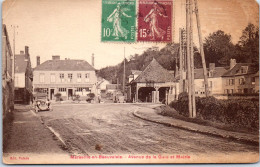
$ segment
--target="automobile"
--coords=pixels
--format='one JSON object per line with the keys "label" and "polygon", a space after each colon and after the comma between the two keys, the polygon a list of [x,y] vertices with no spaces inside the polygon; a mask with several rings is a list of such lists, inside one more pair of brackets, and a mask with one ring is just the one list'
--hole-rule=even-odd
{"label": "automobile", "polygon": [[49,99],[48,100],[48,96],[47,93],[35,93],[34,96],[34,100],[33,105],[34,103],[33,107],[34,105],[35,112],[44,111],[52,111]]}

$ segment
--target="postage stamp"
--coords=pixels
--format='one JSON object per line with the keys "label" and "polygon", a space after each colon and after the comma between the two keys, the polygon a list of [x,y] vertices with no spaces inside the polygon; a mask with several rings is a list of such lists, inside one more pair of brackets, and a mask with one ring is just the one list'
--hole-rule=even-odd
{"label": "postage stamp", "polygon": [[164,42],[171,42],[172,40],[172,14],[173,4],[172,0],[139,0],[138,19],[138,37],[137,41],[145,41]]}
{"label": "postage stamp", "polygon": [[102,31],[101,35],[102,33],[101,41],[126,42],[135,42],[136,40],[136,0],[102,0]]}

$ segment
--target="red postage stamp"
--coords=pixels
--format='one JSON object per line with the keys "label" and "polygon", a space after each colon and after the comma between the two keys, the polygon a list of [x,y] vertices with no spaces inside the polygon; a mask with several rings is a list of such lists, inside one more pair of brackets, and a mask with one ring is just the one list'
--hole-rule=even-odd
{"label": "red postage stamp", "polygon": [[164,42],[171,42],[172,40],[172,16],[173,4],[172,0],[139,0],[138,22],[138,41],[143,41]]}

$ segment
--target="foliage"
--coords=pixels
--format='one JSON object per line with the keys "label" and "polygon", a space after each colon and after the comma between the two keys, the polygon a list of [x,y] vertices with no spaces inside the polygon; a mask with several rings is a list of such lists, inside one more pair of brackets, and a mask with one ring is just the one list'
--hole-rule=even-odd
{"label": "foliage", "polygon": [[56,101],[62,101],[61,94],[62,93],[56,93],[54,96],[56,97]]}
{"label": "foliage", "polygon": [[72,100],[75,101],[80,101],[80,95],[73,94],[75,95],[72,96]]}
{"label": "foliage", "polygon": [[[237,126],[241,126],[248,127],[256,129],[259,127],[259,103],[258,101],[244,100],[219,100],[213,97],[207,97],[202,98],[196,97],[196,102],[197,118],[199,118],[205,120],[209,120],[215,122],[219,122],[233,125]],[[188,104],[188,98],[187,94],[182,94],[181,98],[180,96],[178,100],[178,101],[171,102],[169,106],[174,108],[182,115],[187,116],[189,115]]]}
{"label": "foliage", "polygon": [[255,63],[257,66],[259,63],[259,27],[256,26],[250,23],[249,23],[247,27],[243,30],[242,35],[236,46],[236,58],[238,61],[239,62],[244,62]]}
{"label": "foliage", "polygon": [[207,38],[206,36],[204,45],[205,59],[208,65],[210,63],[215,63],[217,67],[218,66],[224,66],[228,65],[230,58],[234,55],[235,47],[233,43],[231,41],[231,35],[225,33],[224,31],[218,30],[218,31],[211,33]]}

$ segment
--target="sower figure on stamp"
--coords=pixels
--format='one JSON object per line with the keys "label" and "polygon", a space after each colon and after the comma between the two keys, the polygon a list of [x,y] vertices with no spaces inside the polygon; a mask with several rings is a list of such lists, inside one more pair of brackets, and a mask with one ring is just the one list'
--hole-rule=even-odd
{"label": "sower figure on stamp", "polygon": [[130,18],[128,17],[133,17],[128,15],[127,14],[123,12],[130,9],[125,8],[123,9],[121,8],[121,4],[119,3],[118,2],[117,7],[113,12],[107,19],[107,21],[112,22],[113,20],[113,28],[114,30],[112,35],[116,37],[115,39],[119,39],[119,37],[125,37],[123,38],[127,39],[127,34],[130,32],[124,28],[121,24],[121,18],[123,14],[124,16]]}
{"label": "sower figure on stamp", "polygon": [[157,38],[161,38],[163,41],[164,36],[166,33],[166,31],[160,28],[159,25],[159,17],[169,17],[166,14],[164,7],[159,4],[157,3],[159,2],[154,2],[152,8],[149,13],[145,16],[144,21],[147,23],[149,23],[150,31],[149,37],[150,35],[154,41]]}

